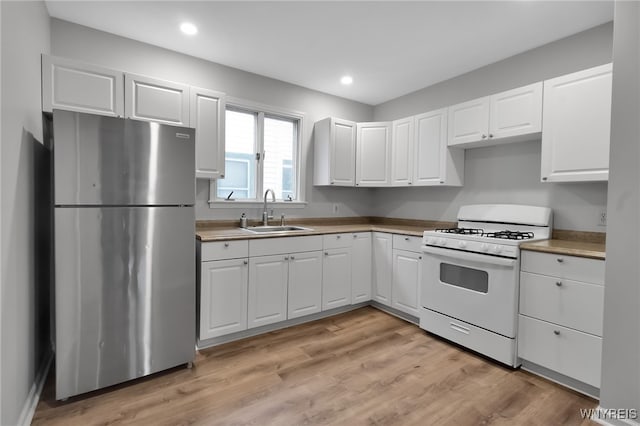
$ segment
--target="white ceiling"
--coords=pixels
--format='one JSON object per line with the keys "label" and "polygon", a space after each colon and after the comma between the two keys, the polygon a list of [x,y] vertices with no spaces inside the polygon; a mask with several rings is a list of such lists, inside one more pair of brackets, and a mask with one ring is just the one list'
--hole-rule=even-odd
{"label": "white ceiling", "polygon": [[[613,1],[509,1],[435,2],[361,1],[347,2],[325,1],[270,2],[228,1],[67,1],[47,0],[47,6],[51,16],[255,73],[368,104],[375,105],[508,57],[612,20]],[[200,31],[194,36],[185,36],[178,27],[184,21],[194,22]],[[354,83],[348,87],[340,84],[339,79],[344,74],[353,75]]]}

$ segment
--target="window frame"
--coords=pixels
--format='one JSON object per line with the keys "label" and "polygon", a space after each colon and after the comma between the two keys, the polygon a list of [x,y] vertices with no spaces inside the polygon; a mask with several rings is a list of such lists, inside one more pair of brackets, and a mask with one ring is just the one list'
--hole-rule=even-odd
{"label": "window frame", "polygon": [[305,183],[302,170],[304,169],[302,144],[304,131],[304,113],[298,111],[281,108],[233,97],[226,98],[225,114],[227,109],[256,114],[256,132],[255,151],[260,153],[261,158],[256,165],[256,199],[243,199],[229,200],[217,197],[217,179],[209,179],[209,208],[229,208],[258,207],[263,205],[264,183],[264,118],[268,118],[292,120],[297,122],[297,131],[292,158],[292,170],[296,185],[296,199],[291,201],[279,199],[274,203],[269,201],[270,205],[274,204],[281,208],[304,208],[307,203],[305,199]]}

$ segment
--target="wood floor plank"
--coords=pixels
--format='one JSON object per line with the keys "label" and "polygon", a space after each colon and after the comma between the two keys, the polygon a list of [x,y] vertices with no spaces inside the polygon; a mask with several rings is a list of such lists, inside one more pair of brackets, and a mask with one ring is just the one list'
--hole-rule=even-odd
{"label": "wood floor plank", "polygon": [[177,368],[145,378],[60,402],[54,400],[54,376],[50,375],[33,421],[34,425],[323,425],[589,425],[594,423],[581,419],[579,409],[596,407],[596,401],[524,371],[510,369],[426,333],[413,325],[369,306],[355,311],[199,351],[194,369]]}

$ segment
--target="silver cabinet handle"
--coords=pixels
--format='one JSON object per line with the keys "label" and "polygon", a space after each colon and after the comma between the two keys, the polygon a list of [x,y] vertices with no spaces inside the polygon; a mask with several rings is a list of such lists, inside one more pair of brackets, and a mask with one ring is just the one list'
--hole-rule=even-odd
{"label": "silver cabinet handle", "polygon": [[424,257],[420,256],[418,258],[419,260],[423,260],[421,259]]}
{"label": "silver cabinet handle", "polygon": [[405,237],[405,241],[409,241],[411,239],[409,237]]}
{"label": "silver cabinet handle", "polygon": [[564,259],[562,258],[558,258],[556,259],[558,263],[563,263],[564,261]]}
{"label": "silver cabinet handle", "polygon": [[483,134],[481,136],[482,139],[486,139],[487,137],[487,135]]}
{"label": "silver cabinet handle", "polygon": [[330,254],[328,252],[324,252],[324,255],[327,256]]}
{"label": "silver cabinet handle", "polygon": [[545,181],[549,178],[546,177],[542,177],[542,180]]}
{"label": "silver cabinet handle", "polygon": [[224,245],[225,248],[229,247],[229,243],[227,242],[225,242]]}
{"label": "silver cabinet handle", "polygon": [[560,335],[560,331],[558,330],[554,330],[554,334],[557,336]]}
{"label": "silver cabinet handle", "polygon": [[336,238],[339,239],[341,238],[341,235],[337,235]]}
{"label": "silver cabinet handle", "polygon": [[357,238],[357,234],[353,234],[353,238],[356,239]]}
{"label": "silver cabinet handle", "polygon": [[560,281],[558,281],[555,283],[557,287],[561,287],[562,286],[562,282]]}
{"label": "silver cabinet handle", "polygon": [[489,138],[493,138],[495,136],[493,134],[489,134]]}
{"label": "silver cabinet handle", "polygon": [[290,257],[291,260],[295,260],[295,257],[293,256]]}
{"label": "silver cabinet handle", "polygon": [[284,259],[285,260],[289,260],[289,256],[285,256]]}
{"label": "silver cabinet handle", "polygon": [[247,259],[246,261],[245,259],[243,262],[244,265],[247,265],[248,263]]}
{"label": "silver cabinet handle", "polygon": [[413,183],[410,181],[409,180],[408,185],[411,185]]}

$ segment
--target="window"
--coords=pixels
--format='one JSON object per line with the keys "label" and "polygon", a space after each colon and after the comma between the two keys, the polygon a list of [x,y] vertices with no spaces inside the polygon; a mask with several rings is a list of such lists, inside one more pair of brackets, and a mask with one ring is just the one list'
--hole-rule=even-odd
{"label": "window", "polygon": [[212,191],[215,195],[215,201],[235,200],[244,201],[261,201],[265,190],[272,189],[279,201],[295,201],[299,200],[298,183],[298,154],[300,142],[299,134],[302,117],[298,114],[275,113],[261,108],[249,108],[229,103],[226,110],[225,121],[225,178],[212,183]]}

